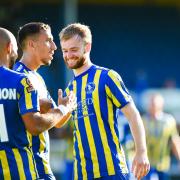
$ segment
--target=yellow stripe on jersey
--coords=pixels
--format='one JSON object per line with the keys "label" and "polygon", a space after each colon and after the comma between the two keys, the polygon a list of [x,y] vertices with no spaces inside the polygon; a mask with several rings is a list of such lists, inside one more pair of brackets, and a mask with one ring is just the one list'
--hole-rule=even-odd
{"label": "yellow stripe on jersey", "polygon": [[[39,135],[40,145],[39,151],[40,153],[44,152],[46,146],[46,142],[45,135],[46,134],[42,133]],[[49,165],[48,164],[48,160],[47,160],[44,158],[42,158],[42,162],[44,167],[45,174],[49,174],[51,170],[50,169]]]}
{"label": "yellow stripe on jersey", "polygon": [[[87,179],[86,164],[84,154],[84,150],[83,148],[81,139],[79,131],[78,122],[77,120],[73,121],[75,122],[76,131],[76,135],[78,140],[76,141],[80,142],[78,144],[79,151],[81,162],[82,170],[83,180],[86,179]],[[77,89],[76,85],[77,86],[76,82],[74,80],[73,82],[74,91],[75,93]],[[77,172],[75,173],[75,177],[76,175],[75,180],[78,179]],[[75,172],[77,169],[76,167]]]}
{"label": "yellow stripe on jersey", "polygon": [[28,71],[25,69],[23,70],[25,74],[28,74]]}
{"label": "yellow stripe on jersey", "polygon": [[[78,179],[77,168],[77,159],[75,159],[74,164],[74,179],[77,180]],[[73,91],[76,96],[76,84],[74,80],[73,88],[74,86]],[[73,152],[75,158],[76,156],[75,147],[74,149],[73,147]],[[67,96],[70,91],[69,89],[66,89],[66,92]],[[75,136],[73,136],[73,140],[75,143]]]}
{"label": "yellow stripe on jersey", "polygon": [[106,92],[108,96],[112,98],[113,102],[116,106],[116,107],[120,107],[121,105],[121,104],[117,99],[112,93],[108,86],[105,86]]}
{"label": "yellow stripe on jersey", "polygon": [[[114,115],[113,113],[109,113],[109,112],[113,112],[113,106],[111,101],[108,97],[107,99],[108,113],[108,119],[110,127],[111,132],[112,134],[113,140],[116,146],[116,150],[118,153],[118,155],[120,159],[120,166],[123,174],[124,173],[128,173],[128,172],[125,160],[123,150],[122,152],[119,146],[119,140],[116,134],[114,127]],[[106,85],[106,91],[107,95],[109,92],[107,91],[110,91],[108,87]]]}
{"label": "yellow stripe on jersey", "polygon": [[[117,74],[116,76],[116,72],[115,72],[111,70],[108,72],[108,74],[114,82],[120,91],[123,95],[126,101],[129,101],[129,96],[123,89],[120,83],[120,80],[118,80],[122,78]],[[119,79],[116,77],[119,76]]]}
{"label": "yellow stripe on jersey", "polygon": [[27,131],[26,130],[27,138],[27,139],[29,143],[29,147],[32,147],[32,134],[31,134]]}
{"label": "yellow stripe on jersey", "polygon": [[68,89],[66,89],[66,94],[67,96],[70,92],[70,90]]}
{"label": "yellow stripe on jersey", "polygon": [[32,179],[36,179],[37,178],[37,174],[35,162],[33,160],[33,156],[31,151],[26,147],[24,149],[26,150],[28,158],[29,165],[30,169],[30,174],[31,172]]}
{"label": "yellow stripe on jersey", "polygon": [[21,81],[21,83],[24,87],[25,101],[26,109],[32,109],[33,105],[32,107],[32,102],[31,93],[29,93],[28,94],[27,89],[29,86],[27,83],[25,78],[24,77]]}
{"label": "yellow stripe on jersey", "polygon": [[4,150],[1,150],[0,153],[0,159],[3,172],[4,179],[5,178],[9,180],[11,180],[10,170],[9,167],[6,154]]}
{"label": "yellow stripe on jersey", "polygon": [[107,137],[104,125],[101,115],[101,112],[99,98],[99,94],[98,89],[97,87],[99,86],[99,82],[101,71],[102,70],[97,70],[94,78],[94,83],[96,84],[96,88],[95,91],[93,91],[92,96],[93,94],[93,99],[96,99],[96,102],[94,102],[94,108],[97,116],[97,120],[100,133],[102,141],[104,151],[105,155],[106,161],[108,172],[109,175],[114,175],[115,173],[113,161],[110,149],[108,143]]}
{"label": "yellow stripe on jersey", "polygon": [[14,154],[17,166],[19,174],[20,180],[26,180],[24,169],[23,162],[20,154],[18,150],[19,149],[12,149],[12,150]]}
{"label": "yellow stripe on jersey", "polygon": [[[83,111],[84,119],[85,123],[84,123],[85,125],[88,141],[91,154],[93,166],[94,177],[100,177],[100,173],[98,159],[94,140],[91,126],[89,116],[87,116],[88,114],[88,109],[84,109]],[[82,86],[81,97],[82,101],[86,99],[85,88],[87,83],[87,79],[88,75],[84,76],[83,75],[82,82]]]}
{"label": "yellow stripe on jersey", "polygon": [[79,152],[81,161],[82,171],[83,179],[87,179],[86,164],[84,154],[84,152],[81,139],[79,131],[78,124],[77,120],[75,120],[75,124],[77,131],[76,133],[77,137],[79,143],[78,144]]}

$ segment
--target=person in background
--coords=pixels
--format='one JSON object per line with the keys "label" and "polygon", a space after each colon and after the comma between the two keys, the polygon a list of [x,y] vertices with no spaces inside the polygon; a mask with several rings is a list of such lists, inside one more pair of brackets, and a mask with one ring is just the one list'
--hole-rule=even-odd
{"label": "person in background", "polygon": [[169,178],[168,171],[170,167],[170,162],[171,156],[170,151],[171,149],[173,153],[178,160],[180,160],[180,138],[177,130],[175,118],[170,114],[164,112],[164,99],[162,95],[158,93],[155,93],[150,96],[148,111],[143,117],[144,124],[146,132],[147,137],[147,141],[148,155],[150,161],[151,167],[151,169],[148,175],[145,179],[150,180],[151,178],[156,176],[159,180],[168,180]]}
{"label": "person in background", "polygon": [[[60,108],[49,109],[46,113],[41,113],[40,108],[38,92],[35,89],[27,76],[23,74],[18,73],[9,69],[10,65],[14,63],[14,62],[17,57],[17,51],[18,49],[16,40],[14,36],[11,32],[4,28],[0,28],[0,179],[10,179],[15,180],[20,179],[33,180],[39,178],[36,167],[34,163],[34,158],[31,147],[30,139],[28,134],[37,135],[53,127],[58,123],[63,124],[64,122],[64,117],[71,113],[71,112],[75,107],[74,102],[75,98],[67,98],[67,102],[66,105]],[[73,103],[69,102],[73,100]]]}
{"label": "person in background", "polygon": [[77,95],[77,103],[78,105],[76,110],[72,112],[72,116],[74,123],[74,179],[92,179],[107,180],[128,179],[128,171],[123,150],[119,141],[119,135],[117,125],[116,111],[119,107],[123,113],[128,119],[135,142],[136,151],[132,166],[132,170],[136,178],[140,179],[148,173],[150,167],[147,155],[145,130],[144,129],[143,123],[139,113],[134,103],[119,74],[113,70],[98,66],[93,64],[90,59],[90,55],[92,40],[91,32],[88,26],[79,23],[75,23],[69,25],[62,29],[59,35],[61,47],[65,64],[68,68],[73,70],[74,76],[65,91],[66,95],[71,90]]}
{"label": "person in background", "polygon": [[[44,112],[48,111],[51,108],[55,108],[56,104],[51,97],[48,91],[45,83],[41,75],[36,71],[43,65],[50,65],[53,58],[54,52],[57,48],[53,40],[53,36],[52,35],[50,26],[44,23],[40,22],[32,22],[26,24],[19,29],[18,34],[18,41],[21,48],[23,52],[21,59],[14,65],[13,69],[19,72],[27,74],[33,85],[37,89],[39,96],[41,107],[41,111]],[[48,130],[36,136],[30,136],[33,151],[37,169],[39,174],[40,179],[50,180],[55,179],[50,166],[49,151],[49,135]],[[58,104],[63,107],[63,106],[59,104],[66,104],[67,98],[71,98],[76,96],[74,96],[71,91],[66,98],[62,98],[62,90],[59,90],[59,95]],[[69,115],[65,117],[64,122],[68,120],[71,114],[67,114]],[[56,127],[60,127],[64,124],[56,124]]]}

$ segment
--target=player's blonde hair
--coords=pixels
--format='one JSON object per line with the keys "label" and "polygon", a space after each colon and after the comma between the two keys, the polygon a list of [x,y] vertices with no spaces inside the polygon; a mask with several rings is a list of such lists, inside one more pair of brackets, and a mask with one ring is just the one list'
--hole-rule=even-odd
{"label": "player's blonde hair", "polygon": [[92,43],[92,35],[90,29],[87,25],[85,25],[78,23],[72,23],[74,24],[70,24],[64,28],[63,28],[59,34],[60,41],[64,41],[63,40],[65,41],[71,38],[76,35],[80,36],[86,44],[87,43]]}

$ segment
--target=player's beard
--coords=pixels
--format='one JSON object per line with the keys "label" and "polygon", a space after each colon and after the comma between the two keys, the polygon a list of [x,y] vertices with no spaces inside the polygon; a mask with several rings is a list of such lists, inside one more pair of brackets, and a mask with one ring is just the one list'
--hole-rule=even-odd
{"label": "player's beard", "polygon": [[79,57],[76,57],[75,59],[76,63],[72,66],[69,65],[67,61],[66,59],[65,62],[68,68],[71,69],[77,69],[83,66],[85,61],[85,57],[83,56]]}

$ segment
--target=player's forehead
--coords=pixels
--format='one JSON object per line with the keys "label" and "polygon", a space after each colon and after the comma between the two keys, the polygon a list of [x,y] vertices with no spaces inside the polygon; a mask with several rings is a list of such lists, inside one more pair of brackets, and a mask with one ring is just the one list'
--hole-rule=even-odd
{"label": "player's forehead", "polygon": [[40,31],[38,35],[40,39],[41,38],[46,38],[53,39],[53,36],[50,29],[46,29],[45,31],[44,29]]}
{"label": "player's forehead", "polygon": [[83,40],[80,36],[76,35],[75,35],[70,38],[66,40],[62,40],[61,43],[62,50],[63,49],[67,49],[68,48],[69,49],[77,47],[77,48],[82,46],[83,44]]}

